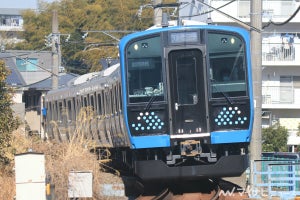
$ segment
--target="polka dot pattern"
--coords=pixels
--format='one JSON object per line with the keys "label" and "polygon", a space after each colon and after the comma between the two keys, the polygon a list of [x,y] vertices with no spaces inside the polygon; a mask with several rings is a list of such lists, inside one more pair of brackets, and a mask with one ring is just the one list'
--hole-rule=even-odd
{"label": "polka dot pattern", "polygon": [[217,126],[237,125],[240,125],[245,124],[248,119],[246,116],[244,116],[242,112],[239,108],[240,107],[234,106],[236,107],[223,107],[217,115],[215,119],[214,120]]}
{"label": "polka dot pattern", "polygon": [[142,131],[146,130],[150,131],[151,130],[161,130],[165,124],[155,113],[155,112],[151,111],[153,112],[140,112],[136,119],[138,120],[136,122],[131,124],[131,126],[134,130],[138,131]]}

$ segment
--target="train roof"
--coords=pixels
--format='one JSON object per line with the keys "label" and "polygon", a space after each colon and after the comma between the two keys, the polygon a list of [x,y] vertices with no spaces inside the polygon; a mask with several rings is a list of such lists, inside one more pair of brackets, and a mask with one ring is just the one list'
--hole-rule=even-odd
{"label": "train roof", "polygon": [[[207,23],[191,20],[182,20],[181,22],[181,26],[185,26],[198,25],[207,25]],[[176,20],[171,20],[173,21],[168,21],[168,23],[167,27],[171,27],[178,26],[178,21]],[[158,25],[155,25],[151,27],[148,29],[147,30],[155,29],[164,27],[160,24],[156,24]]]}
{"label": "train roof", "polygon": [[124,36],[120,41],[119,46],[120,50],[124,50],[125,49],[125,45],[131,40],[137,37],[153,34],[154,34],[167,31],[175,31],[180,30],[184,31],[196,29],[200,29],[198,28],[209,30],[230,31],[237,32],[245,38],[246,38],[246,43],[249,43],[250,38],[249,33],[249,31],[244,28],[236,26],[220,25],[216,25],[208,24],[200,22],[187,20],[183,20],[181,25],[179,25],[173,21],[169,22],[168,26],[163,27],[160,25],[154,26],[144,31],[137,32]]}
{"label": "train roof", "polygon": [[57,100],[57,99],[66,98],[80,94],[83,94],[98,90],[100,88],[105,87],[111,85],[114,80],[116,80],[111,77],[118,77],[119,75],[119,70],[120,64],[118,63],[114,65],[113,65],[106,69],[99,72],[94,72],[82,75],[73,79],[69,81],[68,85],[62,88],[54,90],[49,91],[46,96],[46,101]]}
{"label": "train roof", "polygon": [[92,80],[93,79],[101,77],[105,77],[109,76],[115,71],[118,69],[119,69],[120,64],[118,63],[106,69],[99,72],[94,72],[86,74],[83,75],[76,78],[72,80],[72,85],[78,85],[83,84]]}

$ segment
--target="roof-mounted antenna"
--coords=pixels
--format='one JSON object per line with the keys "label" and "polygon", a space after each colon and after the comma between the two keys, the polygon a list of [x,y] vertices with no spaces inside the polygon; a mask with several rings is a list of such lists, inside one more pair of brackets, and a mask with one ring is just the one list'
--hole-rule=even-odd
{"label": "roof-mounted antenna", "polygon": [[164,27],[168,27],[169,25],[168,18],[168,14],[166,13],[162,13],[162,19],[161,26]]}

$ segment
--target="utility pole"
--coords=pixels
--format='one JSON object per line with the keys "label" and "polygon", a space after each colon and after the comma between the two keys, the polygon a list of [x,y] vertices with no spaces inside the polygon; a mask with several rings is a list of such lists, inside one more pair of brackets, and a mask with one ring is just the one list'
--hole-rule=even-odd
{"label": "utility pole", "polygon": [[162,21],[162,8],[160,6],[156,6],[162,3],[162,0],[153,0],[154,12],[154,20],[153,18],[154,25],[161,25]]}
{"label": "utility pole", "polygon": [[[252,165],[254,160],[261,160],[262,142],[261,132],[262,128],[261,123],[262,95],[262,41],[261,32],[257,31],[262,29],[262,0],[251,0],[251,9],[250,13],[251,19],[251,26],[256,29],[251,29],[251,40],[252,74],[253,83],[254,99],[254,120],[252,137],[250,147],[251,174],[253,172],[253,167]],[[253,185],[253,180],[250,180],[250,184]],[[257,166],[257,169],[260,170],[261,166]]]}
{"label": "utility pole", "polygon": [[61,53],[60,48],[60,35],[58,29],[58,20],[57,11],[55,10],[53,11],[52,20],[52,89],[57,89],[58,87],[58,71],[60,64]]}

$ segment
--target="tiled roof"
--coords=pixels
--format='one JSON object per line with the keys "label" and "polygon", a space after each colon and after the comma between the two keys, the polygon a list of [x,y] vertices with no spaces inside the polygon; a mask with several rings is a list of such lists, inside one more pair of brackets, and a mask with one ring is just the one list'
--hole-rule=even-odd
{"label": "tiled roof", "polygon": [[11,86],[17,87],[21,87],[26,85],[26,84],[19,71],[18,70],[14,61],[14,57],[10,56],[12,55],[8,53],[0,53],[0,59],[3,59],[7,68],[8,68],[11,73],[8,76],[6,80],[6,83]]}
{"label": "tiled roof", "polygon": [[[27,87],[28,89],[43,90],[51,90],[52,88],[52,78],[50,77],[35,83],[28,85],[27,85],[18,69],[17,68],[15,61],[15,55],[14,55],[10,53],[0,53],[0,59],[4,60],[6,66],[11,72],[11,74],[7,77],[6,82],[9,85],[16,87]],[[70,73],[60,73],[58,78],[58,82],[59,88],[64,87],[68,84],[68,82],[79,75],[74,74]]]}

